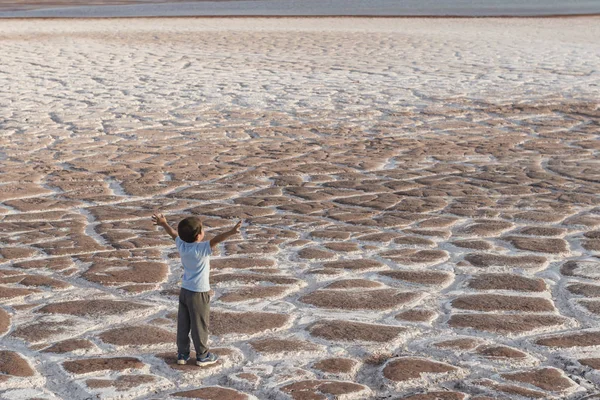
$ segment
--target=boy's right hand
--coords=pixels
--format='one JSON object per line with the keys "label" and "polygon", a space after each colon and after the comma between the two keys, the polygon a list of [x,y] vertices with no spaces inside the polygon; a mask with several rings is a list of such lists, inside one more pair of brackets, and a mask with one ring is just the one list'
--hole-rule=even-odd
{"label": "boy's right hand", "polygon": [[167,221],[163,214],[156,214],[152,215],[152,220],[154,225],[163,226],[167,224]]}
{"label": "boy's right hand", "polygon": [[240,220],[231,230],[232,233],[239,233],[243,220]]}

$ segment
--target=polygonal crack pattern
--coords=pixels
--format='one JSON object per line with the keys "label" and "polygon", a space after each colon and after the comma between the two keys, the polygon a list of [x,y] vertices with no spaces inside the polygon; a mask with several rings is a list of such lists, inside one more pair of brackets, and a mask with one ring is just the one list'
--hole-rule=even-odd
{"label": "polygonal crack pattern", "polygon": [[[0,381],[5,398],[54,398],[351,399],[384,398],[428,399],[583,398],[599,385],[600,307],[600,177],[598,165],[600,114],[597,103],[597,42],[600,23],[585,19],[439,21],[423,20],[337,20],[323,32],[301,20],[185,20],[79,21],[5,21],[1,22],[0,85],[0,332]],[[181,267],[173,241],[149,219],[154,212],[163,212],[174,227],[185,215],[201,216],[208,239],[228,229],[239,218],[246,220],[240,235],[217,247],[212,258],[210,339],[219,362],[209,367],[176,364],[175,336]]]}

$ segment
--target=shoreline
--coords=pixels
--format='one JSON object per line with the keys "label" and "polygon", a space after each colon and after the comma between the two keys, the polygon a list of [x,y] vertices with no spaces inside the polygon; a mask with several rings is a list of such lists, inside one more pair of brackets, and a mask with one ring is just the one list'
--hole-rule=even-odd
{"label": "shoreline", "polygon": [[0,18],[159,18],[185,18],[190,17],[213,18],[223,17],[236,18],[326,18],[330,17],[387,18],[546,18],[600,15],[600,5],[584,0],[572,0],[567,4],[558,3],[554,0],[541,0],[528,4],[523,4],[517,0],[508,0],[499,5],[490,4],[483,0],[456,0],[452,2],[442,3],[431,0],[405,0],[400,4],[394,0],[375,0],[365,3],[361,0],[304,0],[300,2],[292,0],[258,0],[204,1],[144,2],[148,0],[120,0],[122,4],[110,4],[113,0],[99,0],[94,4],[78,4],[78,0],[70,4],[59,1],[44,3],[35,0],[19,5],[8,3],[3,4],[6,0],[0,0]]}
{"label": "shoreline", "polygon": [[335,19],[339,18],[348,19],[362,19],[366,18],[379,19],[483,19],[553,19],[576,18],[596,18],[600,17],[600,13],[594,13],[590,14],[563,14],[520,16],[516,15],[480,16],[438,15],[188,15],[144,16],[101,16],[69,17],[39,16],[25,17],[21,16],[13,17],[0,15],[0,20],[84,20],[88,19],[99,20],[134,19]]}

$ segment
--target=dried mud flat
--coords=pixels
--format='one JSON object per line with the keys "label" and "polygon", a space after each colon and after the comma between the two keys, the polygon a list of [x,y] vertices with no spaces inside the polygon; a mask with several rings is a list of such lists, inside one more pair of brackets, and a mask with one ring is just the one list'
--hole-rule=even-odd
{"label": "dried mud flat", "polygon": [[[600,267],[599,147],[600,111],[597,103],[600,25],[597,18],[528,20],[260,20],[187,20],[3,21],[0,27],[0,252],[0,397],[8,399],[156,399],[160,398],[255,399],[577,399],[595,395],[600,381]],[[166,213],[172,223],[189,213],[203,216],[210,236],[222,231],[240,217],[248,221],[240,239],[227,242],[213,261],[212,346],[222,361],[209,369],[174,365],[174,334],[180,269],[173,244],[149,222],[154,211]]]}

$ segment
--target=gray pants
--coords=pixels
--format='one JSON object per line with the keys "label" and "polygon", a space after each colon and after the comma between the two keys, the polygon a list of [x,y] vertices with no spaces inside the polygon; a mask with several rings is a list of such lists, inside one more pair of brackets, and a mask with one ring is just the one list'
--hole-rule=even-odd
{"label": "gray pants", "polygon": [[181,288],[179,299],[177,333],[177,342],[178,352],[184,354],[189,354],[190,350],[190,341],[189,337],[190,329],[197,357],[205,357],[208,351],[208,333],[210,306],[209,304],[210,298],[209,292],[194,292]]}

